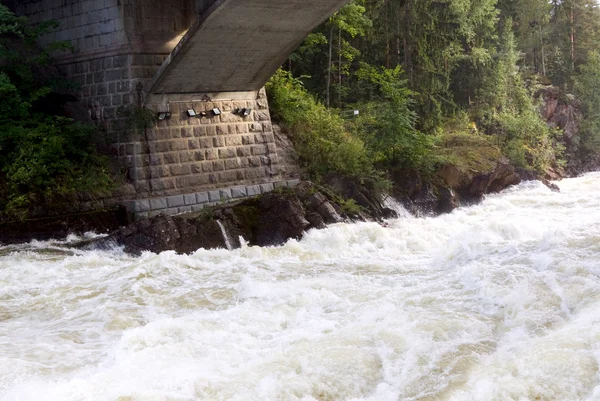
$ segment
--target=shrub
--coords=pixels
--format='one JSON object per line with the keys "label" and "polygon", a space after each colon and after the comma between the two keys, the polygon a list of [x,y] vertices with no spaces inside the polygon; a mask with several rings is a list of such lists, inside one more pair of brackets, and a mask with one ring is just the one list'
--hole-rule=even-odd
{"label": "shrub", "polygon": [[370,158],[362,141],[347,130],[343,119],[315,100],[304,88],[300,80],[293,78],[290,73],[279,70],[266,85],[269,96],[271,110],[274,118],[278,120],[285,128],[294,144],[303,166],[312,178],[318,180],[326,174],[331,173],[336,173],[359,178],[367,178],[377,176]]}

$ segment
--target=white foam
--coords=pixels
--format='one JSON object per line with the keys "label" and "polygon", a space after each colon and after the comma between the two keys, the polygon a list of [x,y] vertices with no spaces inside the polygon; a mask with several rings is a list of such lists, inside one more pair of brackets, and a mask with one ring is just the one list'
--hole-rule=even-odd
{"label": "white foam", "polygon": [[560,182],[562,193],[554,193],[538,183],[527,183],[488,198],[481,204],[437,218],[399,218],[385,228],[376,223],[340,224],[309,232],[304,239],[268,249],[244,245],[239,250],[200,250],[191,255],[145,253],[137,259],[118,251],[74,251],[57,242],[36,243],[0,250],[0,400],[45,400],[168,401],[209,400],[441,400],[450,401],[477,400],[600,400],[600,263],[600,174]]}

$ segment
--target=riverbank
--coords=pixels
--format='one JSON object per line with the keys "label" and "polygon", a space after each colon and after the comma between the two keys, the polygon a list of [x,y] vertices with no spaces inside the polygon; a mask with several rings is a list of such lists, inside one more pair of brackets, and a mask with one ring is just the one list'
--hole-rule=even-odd
{"label": "riverbank", "polygon": [[[280,188],[271,193],[207,208],[201,211],[174,216],[160,215],[150,219],[126,224],[127,219],[122,209],[4,224],[0,232],[0,243],[7,244],[23,243],[33,240],[61,239],[70,234],[81,234],[91,231],[108,235],[78,245],[87,249],[121,247],[128,253],[139,254],[144,251],[160,252],[173,250],[179,253],[192,253],[199,249],[236,248],[241,246],[240,237],[249,245],[264,246],[281,245],[291,239],[300,239],[307,230],[324,228],[328,225],[342,222],[379,221],[397,217],[397,212],[387,207],[384,197],[376,196],[374,189],[353,179],[332,175],[325,178],[325,185],[317,185],[306,180],[293,188]],[[415,171],[396,171],[393,177],[394,189],[388,197],[416,216],[436,215],[448,213],[460,206],[472,205],[481,201],[486,194],[499,192],[522,181],[533,180],[539,178],[529,172],[513,168],[504,158],[480,164],[478,171],[468,170],[469,164],[444,164],[428,181]],[[546,181],[547,185],[556,190],[557,186]]]}

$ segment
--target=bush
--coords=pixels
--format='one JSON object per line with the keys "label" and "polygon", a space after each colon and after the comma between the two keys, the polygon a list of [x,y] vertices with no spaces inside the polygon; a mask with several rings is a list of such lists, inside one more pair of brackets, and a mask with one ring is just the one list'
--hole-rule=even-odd
{"label": "bush", "polygon": [[[33,200],[41,198],[50,199],[66,196],[78,191],[101,191],[110,188],[111,180],[105,169],[105,160],[96,153],[91,137],[97,132],[96,127],[76,122],[68,118],[50,114],[46,110],[55,108],[50,95],[57,95],[58,88],[66,85],[47,71],[43,74],[37,73],[50,63],[49,49],[38,49],[35,45],[35,40],[44,29],[56,25],[51,22],[31,28],[25,19],[16,17],[5,6],[0,5],[0,200],[0,213],[24,217]],[[50,47],[53,49],[68,47],[60,43]]]}
{"label": "bush", "polygon": [[376,68],[364,64],[357,74],[364,87],[370,87],[371,101],[366,102],[359,105],[361,115],[354,121],[354,130],[357,136],[363,140],[375,161],[387,167],[415,168],[419,170],[428,170],[431,166],[429,157],[433,148],[432,138],[414,129],[417,117],[415,112],[411,110],[413,93],[406,86],[406,81],[402,78],[403,72],[400,66],[393,69]]}
{"label": "bush", "polygon": [[594,51],[589,53],[587,63],[581,67],[581,72],[576,76],[575,83],[575,91],[577,96],[581,102],[584,119],[580,130],[581,152],[584,157],[590,153],[596,153],[600,152],[600,52]]}
{"label": "bush", "polygon": [[288,133],[301,160],[302,165],[313,179],[317,180],[329,173],[339,173],[346,176],[361,178],[370,178],[378,176],[363,142],[346,129],[343,119],[315,100],[304,88],[299,80],[292,77],[290,73],[279,70],[266,85],[269,96],[271,110],[275,119],[279,121]]}

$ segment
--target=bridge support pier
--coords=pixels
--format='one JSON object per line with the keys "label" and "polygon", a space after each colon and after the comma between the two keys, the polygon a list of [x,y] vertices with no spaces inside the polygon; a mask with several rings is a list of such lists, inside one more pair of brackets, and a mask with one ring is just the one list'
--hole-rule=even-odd
{"label": "bridge support pier", "polygon": [[[242,197],[242,194],[255,195],[268,190],[270,183],[285,181],[285,172],[280,169],[275,140],[265,90],[243,92],[196,95],[187,94],[153,95],[146,99],[145,107],[157,115],[154,127],[149,128],[129,142],[118,144],[122,165],[127,167],[139,197],[149,201],[133,203],[137,219],[159,212],[186,212],[223,200]],[[207,194],[198,196],[199,201],[194,203],[191,194]],[[153,203],[152,199],[165,199]],[[182,204],[184,198],[188,200]]]}

